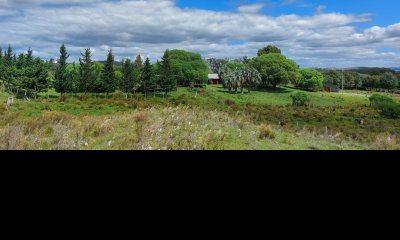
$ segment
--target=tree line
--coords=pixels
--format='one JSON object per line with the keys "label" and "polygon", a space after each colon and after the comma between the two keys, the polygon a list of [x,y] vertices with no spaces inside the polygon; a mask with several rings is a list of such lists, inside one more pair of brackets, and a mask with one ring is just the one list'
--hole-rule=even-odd
{"label": "tree line", "polygon": [[70,56],[65,45],[60,46],[58,63],[46,62],[33,56],[33,52],[30,48],[26,53],[15,54],[11,46],[4,52],[0,47],[0,80],[5,88],[19,95],[30,96],[36,96],[41,92],[46,92],[50,88],[54,88],[61,96],[67,93],[76,94],[100,93],[108,95],[118,90],[123,91],[127,97],[129,93],[141,92],[146,95],[150,92],[162,92],[166,94],[177,89],[177,86],[191,86],[195,83],[205,84],[208,80],[207,74],[211,72],[218,73],[224,87],[231,91],[239,91],[243,92],[244,88],[251,89],[259,86],[276,88],[281,85],[291,84],[297,88],[316,91],[320,90],[324,84],[331,84],[348,89],[393,89],[399,87],[399,76],[392,71],[385,71],[381,69],[372,69],[370,73],[365,69],[360,69],[361,72],[320,69],[301,69],[296,62],[286,57],[278,47],[270,45],[258,50],[256,57],[252,58],[244,57],[231,61],[227,59],[214,59],[203,60],[200,54],[179,50],[166,50],[160,60],[153,64],[148,57],[144,60],[139,54],[133,62],[130,58],[124,59],[118,67],[115,63],[113,51],[109,50],[104,63],[93,61],[91,48],[87,48],[80,54],[79,63],[69,63],[68,60]]}
{"label": "tree line", "polygon": [[232,75],[236,75],[236,85],[240,85],[241,81],[239,76],[242,68],[248,68],[257,70],[261,77],[261,81],[256,81],[252,82],[253,87],[255,85],[276,88],[277,86],[291,84],[295,87],[306,90],[319,91],[325,84],[334,85],[346,89],[362,89],[366,90],[393,89],[399,88],[400,74],[396,74],[393,70],[381,68],[362,68],[354,70],[348,70],[344,71],[340,70],[300,68],[295,61],[287,58],[280,49],[275,46],[269,45],[257,51],[257,56],[253,58],[249,58],[245,57],[233,60],[223,59],[217,59],[213,58],[208,60],[209,67],[212,72],[218,73],[225,86],[232,81]]}
{"label": "tree line", "polygon": [[152,64],[149,58],[143,59],[139,54],[134,61],[128,58],[122,60],[121,66],[116,66],[113,51],[109,50],[107,54],[107,60],[103,63],[93,61],[92,56],[92,50],[89,48],[84,49],[79,59],[79,63],[69,63],[68,60],[70,56],[64,43],[60,48],[58,61],[55,64],[54,61],[46,62],[38,58],[33,58],[33,52],[30,48],[26,53],[15,54],[11,45],[5,53],[0,49],[0,81],[6,89],[16,94],[23,94],[31,96],[36,96],[41,92],[46,92],[49,88],[53,88],[62,96],[67,93],[77,94],[102,93],[108,95],[118,90],[123,91],[127,97],[129,93],[141,92],[145,94],[152,92],[163,92],[166,94],[177,89],[177,85],[191,86],[194,83],[207,83],[208,77],[208,68],[207,64],[198,53],[192,53],[181,50],[166,50],[160,61]]}

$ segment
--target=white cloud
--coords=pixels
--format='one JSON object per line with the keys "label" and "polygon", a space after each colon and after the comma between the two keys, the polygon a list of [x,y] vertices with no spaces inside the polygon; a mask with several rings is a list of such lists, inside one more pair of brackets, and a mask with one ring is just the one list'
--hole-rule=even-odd
{"label": "white cloud", "polygon": [[[254,56],[258,49],[270,43],[275,44],[282,48],[283,52],[297,61],[303,66],[339,66],[345,64],[353,66],[359,65],[372,66],[397,66],[400,62],[400,23],[384,27],[374,27],[358,31],[352,24],[371,20],[369,15],[363,14],[359,15],[335,13],[322,13],[311,16],[285,15],[274,17],[260,14],[261,5],[247,5],[239,7],[236,12],[224,12],[193,9],[183,9],[176,6],[176,2],[171,0],[124,0],[118,1],[90,0],[83,3],[79,0],[61,0],[57,1],[39,0],[30,1],[12,0],[0,0],[0,14],[15,15],[0,20],[0,42],[4,46],[10,42],[15,47],[24,49],[31,47],[43,58],[57,57],[60,43],[66,44],[73,60],[77,60],[80,51],[86,46],[95,49],[95,59],[105,59],[107,47],[112,47],[117,59],[138,54],[148,55],[154,60],[160,57],[166,48],[176,48],[199,52],[205,57],[229,57]],[[53,7],[61,4],[67,4],[62,7]],[[382,52],[383,48],[392,50]]]}
{"label": "white cloud", "polygon": [[237,11],[240,13],[257,13],[261,11],[264,6],[264,4],[253,4],[251,5],[245,5],[238,7]]}

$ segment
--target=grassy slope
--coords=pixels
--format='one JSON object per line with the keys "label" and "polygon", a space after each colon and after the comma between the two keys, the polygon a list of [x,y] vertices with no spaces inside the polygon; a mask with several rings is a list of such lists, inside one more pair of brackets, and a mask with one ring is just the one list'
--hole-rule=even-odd
{"label": "grassy slope", "polygon": [[[90,97],[84,100],[71,97],[64,102],[58,101],[57,94],[51,93],[49,100],[46,93],[40,100],[30,102],[18,100],[8,113],[4,109],[7,93],[0,93],[0,112],[3,111],[0,128],[0,137],[7,139],[0,148],[37,149],[166,149],[367,149],[372,148],[376,149],[397,148],[398,144],[395,133],[400,129],[398,121],[383,119],[373,110],[368,107],[368,99],[364,97],[345,96],[331,93],[311,93],[313,108],[294,108],[287,106],[291,102],[290,95],[298,90],[287,88],[272,90],[254,91],[250,94],[229,94],[217,86],[207,86],[207,90],[200,95],[181,87],[168,98],[158,98],[137,96],[126,100],[122,94],[116,94],[110,99]],[[259,126],[263,123],[270,124],[276,136],[272,139],[262,139],[258,138]],[[353,119],[360,116],[366,119],[365,125],[360,127]],[[285,122],[284,126],[280,126],[278,122]],[[6,122],[12,123],[6,127]],[[19,143],[14,138],[21,139]]]}

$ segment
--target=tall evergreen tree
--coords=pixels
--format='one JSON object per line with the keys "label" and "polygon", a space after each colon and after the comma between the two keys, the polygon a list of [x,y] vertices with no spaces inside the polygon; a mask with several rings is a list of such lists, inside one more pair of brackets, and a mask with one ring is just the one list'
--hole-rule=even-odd
{"label": "tall evergreen tree", "polygon": [[15,80],[16,66],[16,57],[11,46],[12,45],[9,45],[4,57],[3,64],[3,76],[5,83],[6,81],[7,88],[10,88],[10,86],[15,84]]}
{"label": "tall evergreen tree", "polygon": [[165,93],[168,94],[168,92],[169,92],[176,89],[176,81],[173,75],[172,67],[171,62],[170,55],[170,51],[167,49],[164,54],[162,58],[161,65],[161,69],[163,73],[163,75],[161,81],[161,87],[165,89]]}
{"label": "tall evergreen tree", "polygon": [[92,52],[90,48],[86,48],[84,53],[80,53],[82,58],[79,58],[80,66],[80,92],[86,93],[91,92],[94,82],[93,70],[92,67],[93,63],[91,57]]}
{"label": "tall evergreen tree", "polygon": [[134,73],[135,85],[135,89],[138,89],[142,87],[142,77],[143,63],[142,59],[140,55],[138,55],[135,60],[134,65],[133,63]]}
{"label": "tall evergreen tree", "polygon": [[134,72],[133,65],[130,59],[127,59],[122,61],[122,65],[121,69],[122,75],[121,89],[125,92],[127,98],[129,92],[131,92],[135,85]]}
{"label": "tall evergreen tree", "polygon": [[104,85],[104,89],[108,97],[108,94],[113,92],[116,90],[117,84],[114,69],[114,56],[112,52],[112,50],[109,50],[107,57],[107,60],[102,72],[102,76],[101,76],[103,87]]}
{"label": "tall evergreen tree", "polygon": [[152,68],[149,57],[148,59],[147,57],[142,71],[143,90],[144,91],[146,95],[149,90],[154,88],[155,86],[155,85],[152,81]]}
{"label": "tall evergreen tree", "polygon": [[3,74],[4,76],[4,67],[3,58],[4,60],[3,55],[3,51],[0,45],[0,84],[2,84],[1,80],[2,82],[4,77]]}
{"label": "tall evergreen tree", "polygon": [[60,48],[60,58],[58,67],[56,69],[55,76],[55,80],[54,87],[56,91],[62,95],[70,90],[71,90],[71,86],[70,79],[68,76],[67,67],[67,59],[69,58],[69,54],[67,52],[65,45],[63,44]]}

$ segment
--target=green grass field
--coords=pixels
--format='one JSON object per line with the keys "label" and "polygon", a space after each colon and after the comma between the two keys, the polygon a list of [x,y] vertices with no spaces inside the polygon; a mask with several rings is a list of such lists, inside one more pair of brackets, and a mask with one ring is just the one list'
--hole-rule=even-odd
{"label": "green grass field", "polygon": [[[382,117],[377,110],[371,108],[367,97],[342,95],[337,93],[307,92],[311,97],[311,107],[291,107],[291,95],[301,90],[286,87],[275,89],[259,89],[243,94],[231,94],[221,87],[208,85],[205,89],[192,90],[185,88],[180,88],[166,97],[150,95],[146,97],[141,94],[130,95],[127,100],[122,92],[113,94],[108,98],[100,95],[76,96],[67,96],[66,101],[60,101],[59,95],[52,90],[48,93],[42,93],[37,100],[28,101],[17,99],[11,108],[7,110],[6,103],[8,94],[0,91],[0,137],[4,140],[0,144],[0,149],[400,149],[400,121]],[[267,125],[267,138],[262,134]],[[362,125],[356,119],[363,119]]]}

